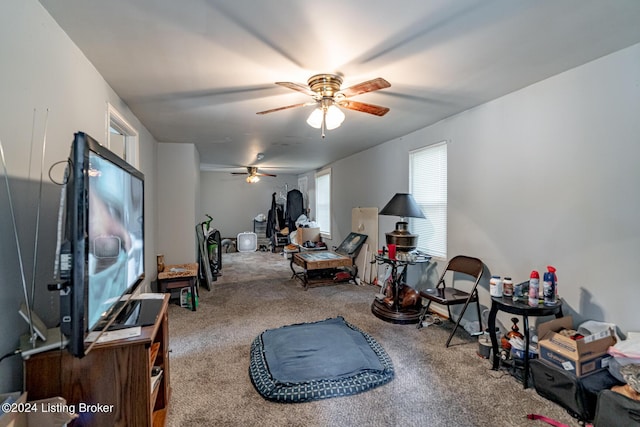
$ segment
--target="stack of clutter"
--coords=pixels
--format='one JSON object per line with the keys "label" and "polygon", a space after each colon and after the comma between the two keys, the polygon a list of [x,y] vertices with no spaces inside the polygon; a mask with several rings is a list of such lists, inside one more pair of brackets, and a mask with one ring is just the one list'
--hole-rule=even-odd
{"label": "stack of clutter", "polygon": [[[510,350],[510,354],[513,359],[524,359],[525,343],[523,337],[519,336],[513,336],[509,338]],[[534,336],[530,336],[530,341],[528,358],[533,359],[538,357],[537,340],[537,335],[532,335]]]}
{"label": "stack of clutter", "polygon": [[617,342],[614,346],[609,347],[608,354],[612,356],[608,368],[610,373],[617,379],[627,384],[614,390],[635,400],[640,400],[640,333],[630,333],[626,340]]}
{"label": "stack of clutter", "polygon": [[527,302],[530,306],[537,307],[541,302],[545,305],[552,306],[557,304],[558,300],[558,294],[556,268],[552,266],[547,266],[547,270],[543,275],[543,283],[540,287],[540,276],[537,270],[532,271],[528,282],[514,283],[511,278],[506,276],[502,279],[499,275],[492,275],[490,282],[490,295],[493,297],[505,298],[504,297],[512,298],[514,302]]}

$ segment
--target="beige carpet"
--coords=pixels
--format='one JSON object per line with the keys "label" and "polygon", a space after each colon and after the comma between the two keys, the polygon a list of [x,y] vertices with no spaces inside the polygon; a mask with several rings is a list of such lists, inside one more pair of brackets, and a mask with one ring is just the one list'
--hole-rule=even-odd
{"label": "beige carpet", "polygon": [[[305,291],[299,283],[291,279],[290,263],[280,255],[266,252],[224,254],[222,275],[209,292],[202,288],[199,308],[196,312],[171,304],[169,311],[172,395],[167,425],[176,426],[545,426],[543,422],[526,420],[527,413],[542,414],[572,426],[580,425],[560,407],[538,396],[533,389],[524,390],[521,384],[507,374],[490,370],[490,362],[477,356],[477,342],[461,330],[454,339],[454,345],[447,349],[443,346],[450,330],[448,324],[416,330],[415,325],[393,325],[371,315],[370,306],[377,288],[352,284],[343,284],[312,288]],[[358,395],[297,404],[284,404],[265,401],[254,388],[248,374],[250,346],[254,338],[264,330],[294,323],[317,321],[339,315],[370,334],[383,346],[393,361],[396,375],[390,383]]]}

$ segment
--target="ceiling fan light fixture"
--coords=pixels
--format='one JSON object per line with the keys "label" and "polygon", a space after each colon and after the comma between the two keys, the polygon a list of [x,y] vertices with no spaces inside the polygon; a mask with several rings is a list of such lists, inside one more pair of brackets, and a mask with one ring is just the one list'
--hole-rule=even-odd
{"label": "ceiling fan light fixture", "polygon": [[325,119],[326,129],[330,130],[334,129],[340,126],[343,122],[345,118],[345,115],[337,106],[333,105],[328,108],[326,114]]}
{"label": "ceiling fan light fixture", "polygon": [[307,124],[312,127],[318,129],[320,129],[322,124],[323,116],[323,112],[322,107],[317,107],[319,108],[314,109],[312,113],[309,116],[307,120]]}
{"label": "ceiling fan light fixture", "polygon": [[350,97],[387,88],[391,86],[384,78],[377,78],[368,80],[341,90],[342,77],[334,74],[318,74],[311,77],[307,82],[307,86],[292,82],[275,82],[280,86],[303,93],[312,97],[315,102],[300,103],[258,112],[260,115],[288,109],[316,104],[317,106],[307,119],[307,124],[312,127],[321,130],[321,137],[325,138],[325,130],[331,130],[340,126],[345,119],[345,115],[338,106],[348,109],[383,117],[390,110],[388,108],[362,102],[350,101]]}
{"label": "ceiling fan light fixture", "polygon": [[251,184],[252,183],[256,183],[260,181],[260,180],[259,176],[255,175],[250,175],[246,177],[246,182]]}
{"label": "ceiling fan light fixture", "polygon": [[346,117],[343,111],[335,105],[326,106],[325,104],[316,108],[309,116],[306,123],[319,130],[322,126],[324,120],[324,125],[327,130],[332,130],[340,126]]}

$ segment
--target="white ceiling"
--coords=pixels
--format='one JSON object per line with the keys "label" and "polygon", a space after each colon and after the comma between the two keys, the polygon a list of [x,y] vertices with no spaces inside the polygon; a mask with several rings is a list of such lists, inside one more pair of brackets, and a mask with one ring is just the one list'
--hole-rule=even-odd
{"label": "white ceiling", "polygon": [[[640,0],[322,0],[39,0],[158,141],[196,144],[204,169],[227,169],[247,165],[259,165],[263,172],[297,173],[316,169],[331,162],[401,136],[468,109],[640,41]],[[256,112],[311,100],[307,95],[275,85],[276,80],[305,84],[310,75],[329,72],[344,75],[343,88],[380,76],[392,83],[390,88],[356,96],[353,100],[390,107],[390,112],[382,117],[344,109],[347,118],[340,128],[327,132],[325,139],[305,122],[313,107],[302,107],[257,116]],[[263,161],[255,160],[258,152],[266,154]]]}

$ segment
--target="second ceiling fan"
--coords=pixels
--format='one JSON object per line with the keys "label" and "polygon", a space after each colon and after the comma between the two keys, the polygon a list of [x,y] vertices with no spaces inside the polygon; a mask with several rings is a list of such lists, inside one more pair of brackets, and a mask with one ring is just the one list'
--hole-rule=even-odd
{"label": "second ceiling fan", "polygon": [[231,175],[248,175],[246,179],[247,183],[254,183],[259,181],[261,179],[258,177],[263,176],[276,177],[277,175],[265,173],[258,172],[258,168],[254,166],[246,166],[247,172],[232,172]]}
{"label": "second ceiling fan", "polygon": [[263,111],[256,113],[261,115],[292,108],[315,105],[317,107],[308,118],[307,122],[310,126],[322,129],[322,135],[324,139],[326,129],[335,129],[341,124],[345,117],[343,112],[338,107],[346,108],[379,116],[384,116],[390,109],[376,105],[355,101],[348,98],[361,94],[387,88],[392,85],[383,78],[372,79],[349,87],[343,90],[339,89],[343,81],[341,76],[333,74],[317,74],[308,79],[307,86],[291,82],[275,82],[277,84],[290,89],[304,93],[312,97],[313,101],[286,106]]}

